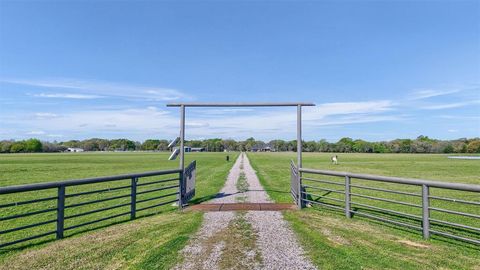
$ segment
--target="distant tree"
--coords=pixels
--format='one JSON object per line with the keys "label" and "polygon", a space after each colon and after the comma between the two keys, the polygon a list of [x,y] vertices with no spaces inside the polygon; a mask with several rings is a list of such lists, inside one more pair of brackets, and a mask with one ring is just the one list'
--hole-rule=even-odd
{"label": "distant tree", "polygon": [[480,139],[478,140],[473,140],[468,143],[467,148],[467,152],[470,153],[480,153]]}
{"label": "distant tree", "polygon": [[352,139],[347,137],[343,137],[345,138],[341,138],[336,144],[336,149],[339,152],[352,152],[354,143]]}
{"label": "distant tree", "polygon": [[[438,140],[427,137],[429,136],[419,135],[415,140],[407,139],[398,139],[390,141],[378,142],[370,142],[358,139],[354,140],[347,137],[341,139],[336,143],[330,143],[324,139],[317,142],[313,141],[302,141],[303,151],[310,152],[334,152],[385,153],[480,153],[480,138],[462,138],[455,140]],[[41,152],[58,152],[63,151],[68,147],[78,147],[90,151],[120,150],[122,151],[141,150],[149,150],[166,151],[169,141],[165,140],[151,139],[146,140],[142,143],[133,141],[126,139],[119,139],[109,140],[96,138],[92,138],[81,141],[73,140],[62,142],[42,142],[37,139],[31,139],[23,141],[6,140],[0,141],[0,153]],[[250,138],[244,141],[237,141],[229,139],[212,138],[214,139],[196,140],[187,141],[185,145],[193,147],[203,147],[208,151],[220,151],[226,150],[248,151],[255,147],[259,149],[269,146],[276,151],[297,151],[297,141],[272,140],[268,143]]]}
{"label": "distant tree", "polygon": [[142,145],[141,144],[141,149],[144,150],[150,151],[153,150],[158,150],[158,147],[160,143],[160,140],[149,139],[149,140],[144,141]]}
{"label": "distant tree", "polygon": [[292,141],[288,141],[287,144],[287,151],[297,151],[297,140],[290,140]]}
{"label": "distant tree", "polygon": [[135,142],[132,141],[127,139],[113,139],[115,140],[111,140],[110,143],[109,149],[111,150],[124,151],[131,151],[135,150]]}
{"label": "distant tree", "polygon": [[52,142],[54,143],[44,141],[43,143],[42,141],[42,152],[48,153],[51,152],[62,152],[66,150],[67,149],[66,147],[59,144],[55,142]]}
{"label": "distant tree", "polygon": [[109,140],[103,139],[96,139],[97,145],[98,145],[98,149],[101,151],[107,151],[109,147],[110,143]]}
{"label": "distant tree", "polygon": [[432,148],[432,144],[430,141],[422,140],[416,140],[412,142],[410,146],[410,152],[415,153],[430,153]]}
{"label": "distant tree", "polygon": [[275,151],[286,151],[288,150],[287,145],[287,143],[283,140],[271,140],[269,143],[270,147]]}
{"label": "distant tree", "polygon": [[388,147],[387,143],[383,142],[377,142],[372,144],[373,148],[373,152],[376,153],[387,153],[391,152],[390,148]]}
{"label": "distant tree", "polygon": [[159,145],[158,143],[157,150],[160,151],[166,151],[168,150],[168,146],[169,142],[166,140],[159,140]]}
{"label": "distant tree", "polygon": [[25,152],[26,150],[26,146],[24,141],[17,141],[19,142],[15,142],[11,145],[10,152],[13,153],[18,153]]}
{"label": "distant tree", "polygon": [[318,146],[316,142],[314,141],[309,141],[305,142],[305,145],[304,150],[307,152],[316,152],[318,150]]}
{"label": "distant tree", "polygon": [[31,138],[33,139],[29,139],[24,142],[25,147],[25,151],[28,152],[41,152],[42,150],[42,144],[40,140]]}
{"label": "distant tree", "polygon": [[467,145],[466,140],[462,139],[457,140],[453,141],[453,145],[452,143],[454,149],[454,153],[466,153],[467,149]]}
{"label": "distant tree", "polygon": [[363,140],[359,140],[359,139],[353,142],[352,150],[355,152],[362,153],[372,153],[373,151],[373,144],[369,142]]}
{"label": "distant tree", "polygon": [[11,148],[14,143],[14,141],[5,140],[0,142],[0,152],[3,153],[9,153],[11,152]]}
{"label": "distant tree", "polygon": [[77,140],[72,140],[65,142],[61,143],[63,146],[71,148],[78,148],[82,147],[81,142]]}
{"label": "distant tree", "polygon": [[412,149],[411,144],[412,146],[412,140],[408,139],[402,139],[404,140],[400,140],[400,151],[403,153],[410,153]]}
{"label": "distant tree", "polygon": [[251,138],[248,138],[245,142],[244,146],[246,151],[251,151],[254,146],[255,146],[257,142],[256,141],[253,137],[249,137]]}
{"label": "distant tree", "polygon": [[330,147],[330,143],[328,143],[325,139],[321,139],[323,140],[318,141],[317,146],[317,150],[321,152],[329,152]]}
{"label": "distant tree", "polygon": [[100,150],[97,141],[95,139],[92,139],[88,140],[81,142],[81,148],[82,148],[86,151],[96,151]]}
{"label": "distant tree", "polygon": [[222,145],[223,149],[225,149],[229,151],[233,151],[237,149],[237,142],[235,140],[229,139],[225,139],[227,140],[222,140]]}
{"label": "distant tree", "polygon": [[443,148],[442,153],[454,153],[454,146],[453,148],[452,144],[449,144],[447,145]]}

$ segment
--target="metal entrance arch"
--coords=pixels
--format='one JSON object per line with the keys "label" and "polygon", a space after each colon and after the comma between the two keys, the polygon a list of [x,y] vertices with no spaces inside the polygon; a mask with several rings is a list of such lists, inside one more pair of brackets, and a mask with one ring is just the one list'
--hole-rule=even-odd
{"label": "metal entrance arch", "polygon": [[[186,107],[297,107],[297,167],[302,169],[302,106],[315,106],[315,103],[297,102],[287,102],[283,103],[173,103],[167,104],[167,107],[180,107],[180,152],[179,169],[183,172],[185,168],[184,161],[184,152],[185,130],[185,119]],[[299,208],[301,208],[302,200],[299,198],[302,196],[298,196],[296,203]],[[301,190],[300,191],[301,185],[298,185],[298,194],[300,194]],[[179,201],[180,208],[183,204],[180,195],[180,203]],[[301,178],[300,177],[300,172],[297,177]],[[297,180],[300,182],[300,179]]]}

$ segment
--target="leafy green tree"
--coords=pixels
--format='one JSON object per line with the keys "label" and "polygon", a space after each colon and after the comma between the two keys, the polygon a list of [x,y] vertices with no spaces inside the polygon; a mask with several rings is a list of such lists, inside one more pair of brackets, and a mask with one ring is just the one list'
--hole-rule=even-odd
{"label": "leafy green tree", "polygon": [[251,151],[252,149],[256,144],[256,140],[252,137],[248,138],[245,142],[245,145],[244,146],[246,151]]}
{"label": "leafy green tree", "polygon": [[472,140],[474,141],[469,142],[467,146],[467,152],[470,153],[480,153],[480,140]]}
{"label": "leafy green tree", "polygon": [[158,151],[166,151],[168,150],[168,146],[169,142],[166,140],[160,140],[158,145],[157,148]]}
{"label": "leafy green tree", "polygon": [[96,151],[100,150],[98,145],[95,139],[90,139],[92,140],[87,140],[82,142],[82,148],[86,151]]}
{"label": "leafy green tree", "polygon": [[318,151],[323,152],[329,152],[330,147],[330,143],[329,143],[324,139],[320,140],[317,144],[318,148],[317,147]]}
{"label": "leafy green tree", "polygon": [[318,150],[318,146],[316,142],[314,141],[309,141],[305,142],[305,145],[304,150],[307,152],[316,152]]}
{"label": "leafy green tree", "polygon": [[11,147],[10,150],[11,153],[18,153],[25,152],[26,150],[26,146],[24,141],[17,141],[19,142],[14,142]]}
{"label": "leafy green tree", "polygon": [[72,140],[65,142],[61,143],[63,146],[71,148],[81,148],[82,146],[80,141],[76,140]]}
{"label": "leafy green tree", "polygon": [[160,140],[149,139],[149,140],[144,141],[142,145],[141,144],[141,149],[144,150],[157,150],[160,143]]}
{"label": "leafy green tree", "polygon": [[336,144],[337,151],[342,152],[352,152],[354,143],[352,139],[347,137],[343,137],[345,138],[341,138]]}
{"label": "leafy green tree", "polygon": [[236,141],[231,139],[226,139],[228,140],[222,140],[222,145],[224,150],[225,149],[229,151],[234,151],[237,147],[237,143]]}
{"label": "leafy green tree", "polygon": [[111,140],[110,143],[109,149],[111,150],[122,151],[130,151],[135,150],[135,142],[132,141],[127,139],[113,139],[115,140]]}
{"label": "leafy green tree", "polygon": [[28,152],[41,152],[42,150],[42,144],[40,141],[40,140],[32,138],[25,141],[25,151]]}
{"label": "leafy green tree", "polygon": [[448,144],[442,151],[444,153],[454,153],[454,148],[452,144]]}
{"label": "leafy green tree", "polygon": [[5,140],[0,142],[0,153],[9,153],[11,152],[11,148],[14,143],[14,141],[9,141]]}
{"label": "leafy green tree", "polygon": [[373,152],[376,153],[386,153],[390,152],[390,150],[386,144],[387,143],[380,142],[378,143],[373,143]]}
{"label": "leafy green tree", "polygon": [[402,139],[404,140],[400,140],[400,151],[403,153],[410,153],[412,149],[411,144],[412,146],[412,140],[408,139]]}

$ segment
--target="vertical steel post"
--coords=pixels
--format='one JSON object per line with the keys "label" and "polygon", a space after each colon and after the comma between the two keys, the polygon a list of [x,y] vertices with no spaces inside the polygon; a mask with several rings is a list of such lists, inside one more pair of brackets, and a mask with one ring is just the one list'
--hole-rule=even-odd
{"label": "vertical steel post", "polygon": [[184,151],[185,129],[185,106],[181,104],[180,111],[180,161],[179,168],[181,171],[179,177],[179,197],[178,195],[179,200],[178,203],[179,209],[183,209],[183,202],[184,190],[183,186],[184,182],[184,169],[185,171],[184,164]]}
{"label": "vertical steel post", "polygon": [[347,218],[351,218],[351,180],[349,176],[345,176],[345,214]]}
{"label": "vertical steel post", "polygon": [[184,170],[183,170],[179,172],[179,187],[178,202],[178,206],[179,210],[183,209],[183,205],[184,205],[183,199],[185,194],[185,191]]}
{"label": "vertical steel post", "polygon": [[304,195],[302,192],[302,187],[301,174],[300,170],[302,167],[302,109],[301,105],[297,105],[297,166],[298,188],[298,200],[297,205],[299,209],[303,208],[303,201],[302,199]]}
{"label": "vertical steel post", "polygon": [[179,167],[183,172],[184,168],[184,149],[185,129],[185,106],[183,105],[181,105],[180,110],[180,161]]}
{"label": "vertical steel post", "polygon": [[425,185],[422,185],[422,221],[423,237],[424,239],[428,239],[430,234],[430,224],[429,219],[430,215],[429,206],[429,186]]}
{"label": "vertical steel post", "polygon": [[136,204],[137,186],[138,178],[135,178],[135,177],[131,179],[131,208],[130,219],[135,219],[136,217]]}
{"label": "vertical steel post", "polygon": [[56,239],[60,239],[64,237],[64,219],[65,199],[65,187],[66,186],[62,185],[58,187],[57,208],[57,218]]}

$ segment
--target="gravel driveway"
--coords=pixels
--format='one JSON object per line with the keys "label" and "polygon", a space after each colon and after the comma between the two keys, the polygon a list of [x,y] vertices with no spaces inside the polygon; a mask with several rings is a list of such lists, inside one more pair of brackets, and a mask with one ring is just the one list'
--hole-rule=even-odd
{"label": "gravel driveway", "polygon": [[[282,213],[277,211],[248,211],[246,212],[209,212],[205,213],[201,229],[194,235],[182,252],[184,259],[182,263],[178,265],[173,269],[317,269],[305,256],[304,252],[289,225],[283,218]],[[245,153],[241,153],[232,168],[227,178],[225,185],[215,199],[205,203],[224,203],[247,202],[259,203],[272,202],[262,186]]]}

